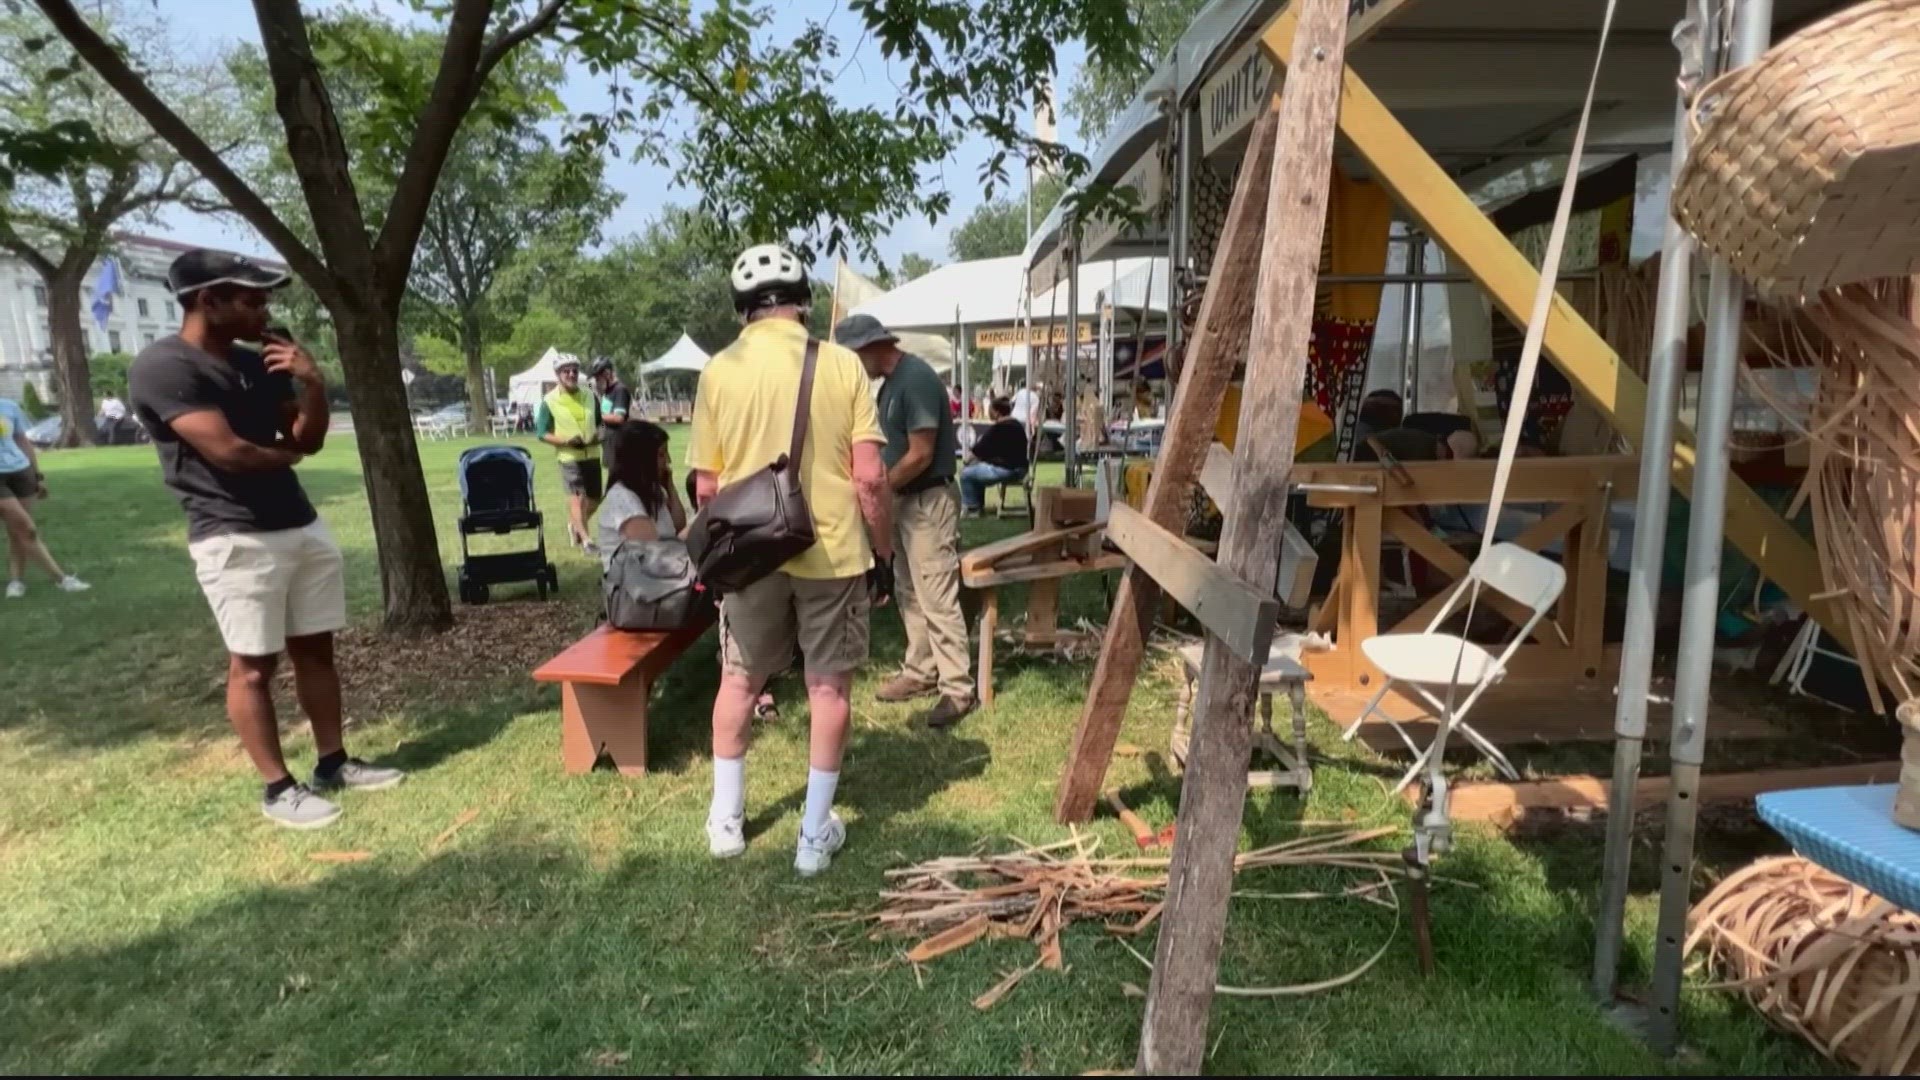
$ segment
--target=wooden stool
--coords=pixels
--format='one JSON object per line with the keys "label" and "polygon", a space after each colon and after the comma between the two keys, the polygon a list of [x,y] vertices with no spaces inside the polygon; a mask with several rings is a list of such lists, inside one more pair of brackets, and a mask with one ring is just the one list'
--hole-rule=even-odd
{"label": "wooden stool", "polygon": [[[1304,794],[1311,790],[1312,778],[1307,747],[1305,683],[1314,677],[1299,661],[1300,636],[1283,633],[1275,637],[1259,678],[1259,709],[1262,728],[1254,734],[1253,751],[1264,751],[1284,768],[1249,770],[1248,786],[1266,788],[1290,786]],[[1196,684],[1203,663],[1204,643],[1195,643],[1179,649],[1184,671],[1169,748],[1174,760],[1183,766],[1190,739]],[[1273,693],[1284,690],[1288,694],[1292,719],[1292,747],[1283,744],[1273,730]]]}

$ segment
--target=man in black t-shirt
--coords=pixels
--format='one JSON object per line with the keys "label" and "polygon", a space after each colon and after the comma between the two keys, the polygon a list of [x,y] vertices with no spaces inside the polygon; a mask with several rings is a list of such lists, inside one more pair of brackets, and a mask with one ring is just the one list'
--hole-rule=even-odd
{"label": "man in black t-shirt", "polygon": [[135,414],[151,435],[166,481],[187,514],[189,552],[229,653],[226,702],[230,721],[266,785],[262,812],[279,825],[317,829],[339,817],[341,808],[291,777],[283,757],[270,687],[281,651],[292,661],[298,699],[310,723],[319,757],[314,775],[315,787],[381,789],[400,783],[405,774],[351,758],[343,748],[339,681],[333,658],[333,636],[346,622],[342,556],[292,470],[297,461],[322,450],[330,421],[324,381],[311,355],[268,321],[269,294],[290,279],[237,256],[195,249],[173,262],[167,278],[184,311],[181,331],[144,348],[130,369],[129,388]]}
{"label": "man in black t-shirt", "polygon": [[968,455],[970,460],[959,473],[963,513],[976,516],[984,512],[986,490],[991,486],[1023,480],[1028,467],[1028,441],[1026,429],[1013,415],[1012,403],[1001,396],[990,403],[990,413],[994,421],[990,429],[975,442]]}
{"label": "man in black t-shirt", "polygon": [[603,463],[608,473],[612,470],[617,441],[627,420],[632,404],[632,392],[620,382],[617,371],[611,361],[603,357],[595,360],[588,372],[599,398],[599,418]]}

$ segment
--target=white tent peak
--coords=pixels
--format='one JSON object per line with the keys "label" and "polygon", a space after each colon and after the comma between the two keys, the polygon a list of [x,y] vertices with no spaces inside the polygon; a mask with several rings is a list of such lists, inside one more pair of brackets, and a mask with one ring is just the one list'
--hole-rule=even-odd
{"label": "white tent peak", "polygon": [[710,360],[710,355],[683,332],[675,344],[659,357],[641,365],[639,369],[642,374],[656,374],[668,372],[701,372]]}

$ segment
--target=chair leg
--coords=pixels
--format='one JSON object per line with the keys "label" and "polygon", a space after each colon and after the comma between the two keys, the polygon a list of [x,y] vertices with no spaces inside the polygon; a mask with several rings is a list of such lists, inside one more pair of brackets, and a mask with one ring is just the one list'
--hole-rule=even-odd
{"label": "chair leg", "polygon": [[1352,741],[1356,736],[1359,729],[1373,713],[1378,705],[1392,685],[1392,679],[1383,680],[1381,688],[1368,703],[1362,714],[1343,731],[1342,737],[1343,741]]}
{"label": "chair leg", "polygon": [[1296,789],[1304,794],[1312,789],[1312,773],[1308,756],[1308,745],[1306,725],[1306,698],[1304,684],[1294,681],[1289,688],[1292,733],[1295,752]]}
{"label": "chair leg", "polygon": [[1520,779],[1520,774],[1501,750],[1469,725],[1457,721],[1454,729],[1477,749],[1493,764],[1497,772],[1509,779],[1516,781]]}

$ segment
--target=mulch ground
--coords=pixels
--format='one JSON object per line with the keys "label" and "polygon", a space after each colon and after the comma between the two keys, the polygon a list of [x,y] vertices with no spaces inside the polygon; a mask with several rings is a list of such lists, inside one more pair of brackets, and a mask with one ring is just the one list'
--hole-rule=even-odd
{"label": "mulch ground", "polygon": [[[367,721],[401,712],[424,701],[444,699],[447,680],[456,680],[468,687],[482,683],[529,679],[531,671],[578,639],[591,627],[591,616],[570,604],[531,600],[455,606],[455,626],[445,633],[408,637],[385,634],[375,625],[355,625],[336,637],[336,663],[342,683],[344,715],[349,722]],[[291,666],[282,665],[277,678],[290,705],[292,696]]]}

